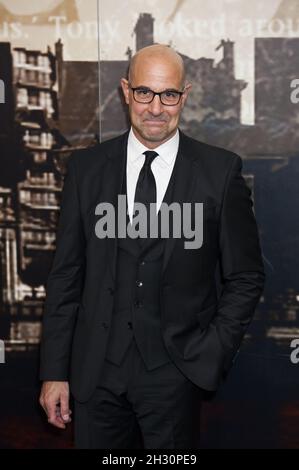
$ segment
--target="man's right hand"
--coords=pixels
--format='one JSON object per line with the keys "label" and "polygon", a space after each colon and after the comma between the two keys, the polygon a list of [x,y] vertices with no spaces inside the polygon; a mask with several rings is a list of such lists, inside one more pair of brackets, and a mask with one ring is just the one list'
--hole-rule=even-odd
{"label": "man's right hand", "polygon": [[69,408],[69,386],[68,382],[64,381],[45,381],[42,386],[39,400],[40,404],[46,413],[48,417],[48,422],[53,425],[59,428],[64,429],[67,423],[72,422],[70,417],[71,411]]}

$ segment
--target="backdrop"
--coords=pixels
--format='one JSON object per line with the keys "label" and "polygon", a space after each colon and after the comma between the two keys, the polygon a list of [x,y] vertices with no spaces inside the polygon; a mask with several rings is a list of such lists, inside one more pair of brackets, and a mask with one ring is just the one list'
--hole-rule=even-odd
{"label": "backdrop", "polygon": [[142,2],[135,0],[43,0],[1,0],[0,6],[0,310],[0,448],[67,448],[72,446],[72,426],[63,432],[50,427],[38,405],[38,351],[46,281],[53,257],[61,193],[67,160],[71,152],[126,131],[128,124],[119,89],[119,79],[125,75],[130,57],[140,48],[156,42],[172,45],[182,56],[193,88],[182,116],[181,129],[194,138],[233,150],[242,156],[244,175],[253,195],[267,277],[266,287],[252,324],[231,373],[217,395],[208,399],[204,404],[202,442],[203,448],[299,448],[298,428],[299,424],[299,278],[298,274],[299,242],[298,195],[299,186],[299,0],[274,0],[263,2],[256,0],[146,0]]}

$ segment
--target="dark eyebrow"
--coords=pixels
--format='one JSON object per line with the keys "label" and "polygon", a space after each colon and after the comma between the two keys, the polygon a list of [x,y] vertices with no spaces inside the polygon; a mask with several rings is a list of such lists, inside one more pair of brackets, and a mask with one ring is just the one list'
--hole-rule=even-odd
{"label": "dark eyebrow", "polygon": [[169,88],[162,91],[167,92],[179,92],[181,91],[173,88]]}
{"label": "dark eyebrow", "polygon": [[142,85],[138,85],[140,86],[134,87],[138,89],[143,89],[150,90],[150,88],[146,86]]}
{"label": "dark eyebrow", "polygon": [[[168,88],[163,90],[162,89],[161,93],[164,92],[179,92],[181,91],[174,88]],[[134,88],[140,89],[149,90],[153,91],[150,87],[142,85],[136,87]]]}

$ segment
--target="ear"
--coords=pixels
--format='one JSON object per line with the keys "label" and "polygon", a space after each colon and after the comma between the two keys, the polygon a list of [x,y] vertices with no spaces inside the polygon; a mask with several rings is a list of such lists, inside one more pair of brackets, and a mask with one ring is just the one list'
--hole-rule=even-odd
{"label": "ear", "polygon": [[185,86],[183,95],[182,96],[182,108],[185,104],[185,102],[190,91],[192,87],[192,84],[191,83],[187,83]]}
{"label": "ear", "polygon": [[124,78],[121,78],[120,82],[124,96],[126,104],[129,104],[129,91],[128,80]]}

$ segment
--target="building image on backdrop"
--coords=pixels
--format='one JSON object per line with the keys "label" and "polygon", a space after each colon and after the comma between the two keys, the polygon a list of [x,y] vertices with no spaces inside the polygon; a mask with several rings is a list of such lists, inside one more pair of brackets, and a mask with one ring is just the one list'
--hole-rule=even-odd
{"label": "building image on backdrop", "polygon": [[[88,60],[76,57],[69,38],[55,37],[41,48],[38,34],[29,40],[5,37],[5,26],[17,21],[27,27],[32,22],[32,12],[16,12],[8,2],[0,2],[2,33],[0,37],[0,78],[5,84],[5,102],[0,104],[0,338],[5,341],[5,364],[0,364],[2,397],[0,408],[0,447],[71,447],[70,430],[63,439],[48,435],[33,401],[38,390],[37,363],[46,280],[53,258],[61,197],[67,160],[71,153],[126,132],[128,121],[120,90],[120,78],[126,76],[130,57],[142,47],[160,42],[158,26],[161,16],[157,2],[146,2],[148,9],[132,0],[123,3],[136,10],[124,20],[130,41],[122,41],[118,58],[112,52],[119,44],[110,42],[98,57],[97,37],[93,40],[95,58]],[[187,52],[190,48],[178,47],[179,39],[167,42],[181,54],[186,68],[186,75],[193,87],[183,112],[180,127],[188,136],[234,151],[242,157],[244,178],[251,189],[260,233],[267,283],[253,322],[249,329],[235,365],[225,385],[213,400],[213,406],[207,401],[204,409],[202,442],[204,447],[299,447],[296,429],[298,425],[298,367],[290,359],[292,339],[299,338],[299,283],[297,273],[297,259],[299,255],[299,223],[295,207],[298,200],[299,154],[299,106],[290,100],[292,80],[299,78],[299,30],[297,34],[261,35],[252,38],[253,75],[237,74],[238,39],[226,35],[208,39],[213,45],[210,55],[200,53],[200,46],[196,47],[192,56]],[[58,0],[46,3],[42,11],[35,11],[37,28],[54,28],[49,17],[65,17],[65,27],[83,22],[82,1]],[[299,0],[281,0],[268,20],[278,24],[299,18]],[[187,2],[166,1],[169,21],[174,24],[187,6]],[[251,102],[254,113],[252,123],[244,122],[242,111],[246,100]],[[29,428],[26,440],[14,431],[21,426]],[[103,7],[99,28],[103,30],[108,20]],[[96,18],[97,2],[92,0],[92,16]],[[233,4],[242,11],[245,2],[239,0]],[[251,86],[253,92],[250,99],[246,94]],[[111,20],[120,21],[116,12]],[[227,15],[232,7],[226,3]],[[189,43],[195,39],[187,37]],[[20,386],[23,394],[20,400]]]}

